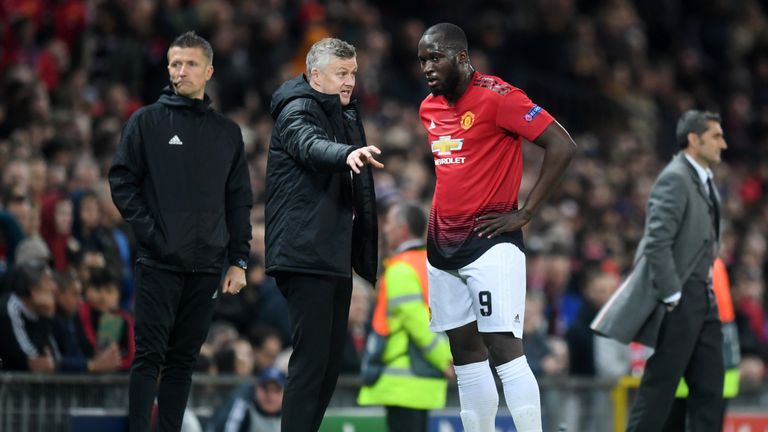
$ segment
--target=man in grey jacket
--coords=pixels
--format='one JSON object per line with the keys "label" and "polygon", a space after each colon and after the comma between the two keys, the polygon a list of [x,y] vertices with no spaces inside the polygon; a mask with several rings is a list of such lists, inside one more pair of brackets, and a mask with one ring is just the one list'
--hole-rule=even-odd
{"label": "man in grey jacket", "polygon": [[722,427],[724,365],[723,366],[721,329],[718,317],[717,305],[711,288],[711,268],[717,252],[720,218],[720,198],[712,181],[711,167],[720,162],[722,150],[727,148],[718,114],[694,110],[684,113],[677,124],[677,141],[681,150],[658,176],[649,196],[645,234],[638,248],[634,275],[606,305],[596,319],[592,328],[614,337],[627,328],[619,328],[617,317],[637,315],[638,301],[622,301],[622,290],[664,305],[657,308],[666,312],[661,314],[660,325],[629,329],[635,341],[648,327],[654,327],[655,352],[649,359],[630,415],[627,431],[662,431],[681,377],[685,377],[691,390],[687,411],[688,431],[719,431]]}

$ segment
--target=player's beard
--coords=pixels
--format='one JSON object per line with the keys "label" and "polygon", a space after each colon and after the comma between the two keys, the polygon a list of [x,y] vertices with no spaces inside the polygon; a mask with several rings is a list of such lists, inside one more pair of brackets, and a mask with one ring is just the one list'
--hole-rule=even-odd
{"label": "player's beard", "polygon": [[459,85],[461,74],[458,62],[456,59],[452,59],[450,69],[444,78],[440,81],[439,85],[432,88],[432,92],[435,96],[444,95],[449,95],[453,93]]}

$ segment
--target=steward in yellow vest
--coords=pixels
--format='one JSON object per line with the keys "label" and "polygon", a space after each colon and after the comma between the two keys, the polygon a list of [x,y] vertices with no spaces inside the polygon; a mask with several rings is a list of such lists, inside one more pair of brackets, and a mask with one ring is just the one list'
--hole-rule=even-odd
{"label": "steward in yellow vest", "polygon": [[445,404],[447,386],[446,371],[450,371],[451,355],[447,339],[442,335],[433,333],[429,328],[429,320],[426,259],[426,251],[421,239],[426,225],[426,219],[420,207],[412,204],[396,203],[388,212],[382,229],[386,243],[395,246],[395,255],[385,261],[384,274],[379,283],[372,323],[372,330],[367,339],[362,368],[363,385],[357,401],[361,405],[384,405],[387,412],[387,424],[391,432],[426,432],[428,410],[443,408]]}

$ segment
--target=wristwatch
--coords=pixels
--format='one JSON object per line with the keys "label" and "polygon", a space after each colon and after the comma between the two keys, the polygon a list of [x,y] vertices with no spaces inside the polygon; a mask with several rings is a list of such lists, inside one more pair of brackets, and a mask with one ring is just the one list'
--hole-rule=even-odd
{"label": "wristwatch", "polygon": [[242,258],[240,258],[232,262],[232,265],[242,268],[243,270],[247,270],[248,264],[246,260]]}

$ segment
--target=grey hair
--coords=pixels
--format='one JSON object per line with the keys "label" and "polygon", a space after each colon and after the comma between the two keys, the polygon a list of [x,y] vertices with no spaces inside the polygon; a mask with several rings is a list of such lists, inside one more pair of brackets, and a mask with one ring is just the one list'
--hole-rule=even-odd
{"label": "grey hair", "polygon": [[334,38],[324,38],[313,45],[310,49],[306,57],[306,63],[307,73],[310,74],[313,68],[322,69],[330,63],[332,56],[344,59],[354,58],[356,55],[355,47],[352,45],[342,40]]}
{"label": "grey hair", "polygon": [[202,50],[204,55],[211,65],[213,62],[213,50],[209,42],[204,38],[198,35],[193,31],[189,31],[180,35],[173,41],[169,47],[169,50],[174,47],[185,48],[198,48]]}
{"label": "grey hair", "polygon": [[708,128],[708,122],[713,121],[719,123],[721,122],[721,118],[719,114],[708,111],[689,110],[684,113],[683,114],[678,121],[676,129],[676,138],[680,149],[685,149],[688,145],[688,133],[694,133],[701,136]]}

